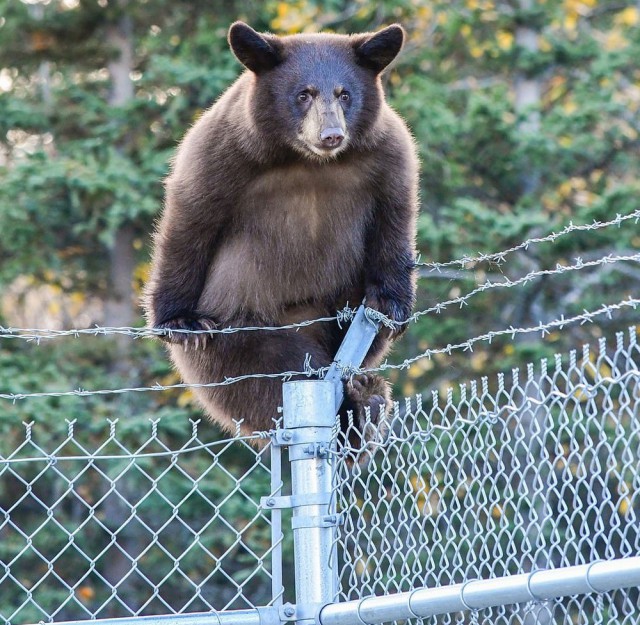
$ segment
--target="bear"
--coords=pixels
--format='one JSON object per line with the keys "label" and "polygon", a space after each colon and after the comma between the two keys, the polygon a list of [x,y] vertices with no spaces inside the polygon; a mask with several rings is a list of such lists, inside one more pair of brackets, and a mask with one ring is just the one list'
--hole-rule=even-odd
{"label": "bear", "polygon": [[[394,24],[377,32],[348,35],[323,33],[280,36],[259,32],[238,21],[227,32],[231,50],[246,69],[188,131],[179,146],[165,183],[165,205],[154,234],[151,267],[144,304],[149,325],[161,331],[174,363],[186,383],[205,384],[245,375],[304,371],[305,363],[315,369],[330,365],[347,329],[336,323],[317,323],[294,329],[191,334],[176,331],[287,325],[328,316],[362,302],[397,322],[407,322],[415,302],[415,244],[418,207],[418,159],[415,143],[403,119],[386,103],[380,75],[401,50],[405,36],[403,28]],[[282,378],[249,378],[233,384],[193,389],[205,412],[225,430],[246,434],[273,429],[282,397]],[[349,441],[357,446],[369,417],[382,428],[391,402],[388,382],[375,373],[363,373],[344,381],[345,400],[339,414],[341,431],[349,430]],[[407,324],[379,332],[362,365],[375,369]]]}

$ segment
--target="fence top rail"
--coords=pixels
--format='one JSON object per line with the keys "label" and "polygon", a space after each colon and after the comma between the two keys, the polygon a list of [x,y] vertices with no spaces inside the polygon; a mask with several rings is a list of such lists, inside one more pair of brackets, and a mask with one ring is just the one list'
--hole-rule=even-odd
{"label": "fence top rail", "polygon": [[571,595],[608,592],[613,590],[640,586],[640,556],[593,562],[588,564],[547,570],[538,570],[525,574],[478,580],[447,586],[415,589],[410,592],[369,597],[358,600],[326,605],[319,611],[318,622],[322,625],[375,625],[385,622],[416,618],[421,619],[433,616],[468,610],[473,611],[491,607],[528,602],[540,602]]}

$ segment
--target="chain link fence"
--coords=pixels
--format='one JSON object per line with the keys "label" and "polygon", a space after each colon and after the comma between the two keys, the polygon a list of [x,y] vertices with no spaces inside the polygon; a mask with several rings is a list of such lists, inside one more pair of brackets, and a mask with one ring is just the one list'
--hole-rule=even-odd
{"label": "chain link fence", "polygon": [[[640,352],[634,328],[608,346],[603,339],[594,350],[585,349],[493,380],[483,379],[439,397],[408,399],[397,407],[388,443],[329,454],[334,474],[332,504],[340,520],[328,566],[339,580],[337,602],[536,571],[640,555]],[[171,422],[129,425],[122,421],[107,422],[102,430],[69,421],[65,436],[54,436],[33,424],[25,425],[21,444],[0,459],[0,621],[11,624],[278,606],[292,597],[290,521],[277,506],[265,510],[264,498],[281,499],[289,480],[280,473],[282,437],[206,442],[195,422],[188,434],[174,432]],[[557,623],[637,623],[640,612],[638,588],[433,617],[433,622],[510,624]],[[297,519],[299,528],[315,521],[308,515]],[[310,497],[304,505],[320,505],[324,500]]]}
{"label": "chain link fence", "polygon": [[260,497],[271,491],[270,446],[257,450],[246,437],[206,444],[200,437],[197,423],[193,423],[191,434],[178,439],[170,424],[128,424],[124,421],[107,423],[101,431],[88,430],[78,423],[69,423],[66,437],[59,438],[31,423],[25,426],[23,443],[0,463],[0,602],[2,623],[23,623],[231,609],[251,608],[272,603],[272,555],[281,545],[272,539],[272,518],[259,505]]}
{"label": "chain link fence", "polygon": [[[370,459],[367,465],[339,466],[335,488],[338,505],[345,519],[337,534],[341,588],[338,599],[342,601],[427,587],[445,586],[480,578],[493,578],[640,554],[640,351],[633,328],[626,338],[620,333],[611,347],[602,339],[596,349],[577,352],[504,376],[463,386],[442,398],[407,400],[394,419],[391,438],[385,448],[352,451]],[[638,588],[544,602],[486,609],[466,617],[447,615],[438,618],[441,623],[637,623],[640,616]]]}

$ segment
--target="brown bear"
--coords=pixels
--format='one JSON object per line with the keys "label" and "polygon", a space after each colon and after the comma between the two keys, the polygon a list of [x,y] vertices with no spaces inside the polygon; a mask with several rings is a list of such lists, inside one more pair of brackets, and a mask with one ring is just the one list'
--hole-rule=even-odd
{"label": "brown bear", "polygon": [[[180,145],[166,183],[166,204],[155,235],[151,273],[145,303],[149,325],[164,330],[174,363],[187,383],[209,383],[247,374],[304,371],[305,361],[315,368],[330,365],[346,330],[335,323],[317,323],[295,330],[192,334],[169,331],[255,326],[279,326],[332,315],[347,305],[365,304],[402,323],[410,316],[415,298],[415,234],[418,205],[418,164],[415,145],[405,123],[386,103],[379,75],[403,48],[404,30],[395,24],[378,32],[352,35],[304,34],[282,37],[259,33],[238,21],[229,30],[229,45],[246,70],[189,131]],[[225,429],[234,429],[233,421],[242,420],[242,433],[272,429],[282,397],[282,380],[265,378],[194,390],[207,413]],[[356,425],[362,428],[368,407],[374,420],[390,402],[388,385],[382,377],[370,373],[345,380],[345,401],[341,410],[342,428],[347,428],[347,411],[352,411]],[[376,337],[363,366],[376,367],[405,325],[394,332],[386,331]]]}

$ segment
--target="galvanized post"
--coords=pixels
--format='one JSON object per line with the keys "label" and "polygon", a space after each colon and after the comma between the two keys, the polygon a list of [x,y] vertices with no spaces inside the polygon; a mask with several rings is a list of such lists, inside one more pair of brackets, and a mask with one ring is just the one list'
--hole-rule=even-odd
{"label": "galvanized post", "polygon": [[337,414],[343,399],[343,385],[342,378],[344,369],[360,366],[376,335],[380,324],[368,317],[364,305],[360,307],[324,380],[290,381],[283,384],[283,430],[276,432],[276,444],[288,446],[291,471],[292,493],[290,497],[272,497],[264,499],[264,505],[272,508],[291,507],[293,511],[292,522],[293,533],[296,594],[296,607],[289,604],[280,607],[282,620],[293,620],[309,625],[316,622],[321,608],[335,600],[338,588],[338,567],[336,547],[336,527],[339,521],[332,492],[336,453],[336,442],[333,433]]}
{"label": "galvanized post", "polygon": [[332,556],[335,545],[335,529],[338,521],[332,495],[332,486],[335,444],[332,440],[332,431],[336,419],[334,382],[322,380],[307,380],[284,383],[283,388],[283,436],[289,447],[292,485],[291,506],[293,510],[292,524],[294,543],[295,578],[296,590],[296,607],[284,606],[284,616],[303,623],[314,623],[320,607],[335,600],[338,580],[336,559]]}

